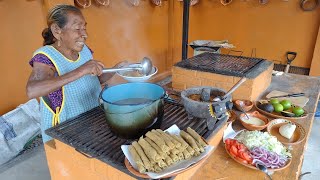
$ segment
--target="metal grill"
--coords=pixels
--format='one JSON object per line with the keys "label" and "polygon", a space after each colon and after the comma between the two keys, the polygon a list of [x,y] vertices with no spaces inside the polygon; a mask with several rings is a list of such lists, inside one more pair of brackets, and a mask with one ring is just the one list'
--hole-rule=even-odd
{"label": "metal grill", "polygon": [[174,65],[176,66],[194,70],[198,70],[206,72],[216,73],[219,74],[236,76],[241,77],[245,76],[248,73],[254,70],[257,65],[262,62],[265,61],[264,59],[239,56],[228,55],[212,53],[207,52],[201,54],[182,61]]}
{"label": "metal grill", "polygon": [[[73,119],[62,123],[56,126],[46,130],[46,134],[73,147],[78,151],[84,153],[89,156],[96,158],[132,176],[133,176],[126,168],[124,164],[124,155],[120,147],[124,144],[131,144],[132,140],[129,140],[120,138],[111,132],[106,122],[105,114],[100,107],[97,107],[84,113]],[[187,114],[182,105],[166,101],[164,109],[164,115],[161,127],[164,130],[175,124],[181,129],[185,129],[189,126],[205,138],[209,137],[217,127],[219,127],[224,123],[220,121],[216,124],[214,129],[210,131],[207,128],[206,121],[198,119],[189,120]]]}

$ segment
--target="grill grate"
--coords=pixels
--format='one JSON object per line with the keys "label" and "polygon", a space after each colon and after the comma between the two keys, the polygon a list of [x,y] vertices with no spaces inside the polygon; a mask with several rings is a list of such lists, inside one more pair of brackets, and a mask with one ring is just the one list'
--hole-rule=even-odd
{"label": "grill grate", "polygon": [[239,56],[228,55],[212,53],[207,52],[201,54],[182,61],[174,65],[176,66],[186,68],[194,70],[198,70],[206,72],[216,73],[219,74],[236,76],[241,77],[245,76],[246,74],[250,72],[260,63],[266,60],[262,59]]}
{"label": "grill grate", "polygon": [[[132,140],[123,139],[113,134],[110,130],[106,122],[104,111],[99,107],[96,108],[84,113],[73,119],[62,123],[56,126],[46,130],[46,134],[75,148],[76,150],[98,159],[132,176],[133,176],[126,168],[124,164],[124,155],[121,150],[121,145],[126,144],[131,144]],[[224,123],[220,120],[214,129],[210,131],[207,128],[206,121],[201,119],[189,120],[187,114],[182,105],[165,101],[163,122],[162,122],[161,129],[166,129],[175,124],[181,129],[185,129],[189,127],[193,128],[198,133],[205,138],[209,137],[217,127]]]}

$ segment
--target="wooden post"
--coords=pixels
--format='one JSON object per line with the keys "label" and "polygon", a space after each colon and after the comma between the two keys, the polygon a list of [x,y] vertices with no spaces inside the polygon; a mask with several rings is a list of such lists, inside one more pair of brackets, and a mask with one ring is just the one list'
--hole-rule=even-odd
{"label": "wooden post", "polygon": [[312,76],[320,76],[320,27],[318,33],[318,34],[315,46],[312,60],[311,64],[310,71],[309,75]]}

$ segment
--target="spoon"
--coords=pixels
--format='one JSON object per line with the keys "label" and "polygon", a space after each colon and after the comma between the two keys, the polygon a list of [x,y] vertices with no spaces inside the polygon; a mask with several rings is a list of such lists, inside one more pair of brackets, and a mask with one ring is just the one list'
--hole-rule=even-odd
{"label": "spoon", "polygon": [[213,102],[217,102],[221,101],[227,97],[235,91],[241,84],[247,80],[246,77],[242,77],[227,93],[222,97],[221,98],[219,97],[215,97],[213,100]]}
{"label": "spoon", "polygon": [[245,112],[243,108],[244,104],[244,102],[243,101],[239,101],[240,108],[241,110],[245,115],[248,121],[250,118],[246,112]]}
{"label": "spoon", "polygon": [[138,67],[131,67],[115,68],[105,68],[101,71],[104,73],[114,72],[121,71],[129,71],[138,70],[140,74],[145,75],[149,75],[151,73],[152,69],[152,63],[150,59],[146,57],[145,56],[141,62]]}
{"label": "spoon", "polygon": [[268,173],[267,167],[263,165],[259,164],[256,164],[256,167],[263,172],[268,176],[270,180],[272,180],[272,178]]}

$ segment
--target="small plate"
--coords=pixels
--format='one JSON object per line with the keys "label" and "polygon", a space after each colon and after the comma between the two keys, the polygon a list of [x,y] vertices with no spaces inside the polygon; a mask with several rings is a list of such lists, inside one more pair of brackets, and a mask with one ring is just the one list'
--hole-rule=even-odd
{"label": "small plate", "polygon": [[[290,121],[286,119],[273,119],[269,124],[267,128],[267,131],[272,135],[276,137],[277,137],[278,140],[285,145],[289,146],[290,145],[294,145],[298,144],[303,141],[306,137],[306,133],[304,129],[300,124]],[[289,123],[290,122],[296,125],[296,128],[293,135],[290,139],[288,139],[284,137],[280,134],[279,129],[282,125]]]}
{"label": "small plate", "polygon": [[254,104],[256,109],[261,113],[268,116],[276,118],[284,118],[288,120],[297,120],[306,118],[308,113],[304,108],[303,111],[304,109],[304,114],[302,116],[298,117],[286,117],[284,116],[280,113],[274,112],[270,113],[261,109],[258,107],[258,103],[261,103],[258,101],[257,100]]}
{"label": "small plate", "polygon": [[[254,166],[250,164],[246,164],[234,158],[228,151],[226,147],[226,143],[224,146],[225,146],[225,149],[228,155],[234,160],[240,164],[247,167],[255,170],[259,170],[260,171],[259,169]],[[275,169],[269,168],[268,169],[269,172],[274,171],[278,171],[282,170],[286,168],[290,165],[292,160],[290,159],[292,158],[288,159],[287,164],[284,166],[280,168]]]}

